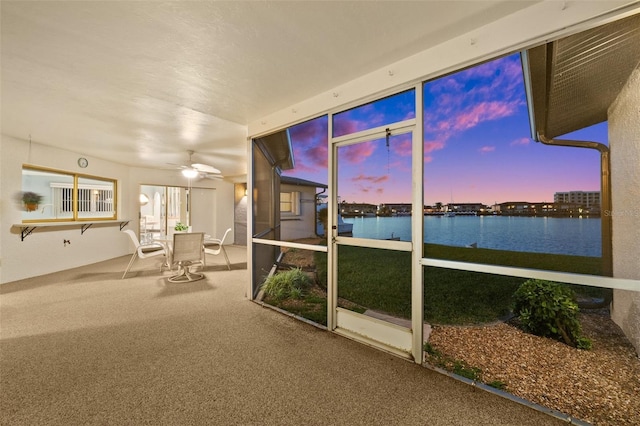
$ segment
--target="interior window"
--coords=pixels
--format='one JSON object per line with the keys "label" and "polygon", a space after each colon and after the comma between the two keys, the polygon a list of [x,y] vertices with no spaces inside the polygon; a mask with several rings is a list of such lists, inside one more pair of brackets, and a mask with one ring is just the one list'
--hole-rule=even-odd
{"label": "interior window", "polygon": [[112,179],[79,175],[62,171],[52,170],[30,166],[23,166],[22,175],[22,191],[18,200],[22,209],[22,220],[26,222],[45,221],[69,221],[93,218],[102,219],[116,219],[116,181]]}
{"label": "interior window", "polygon": [[102,217],[113,217],[115,214],[114,193],[114,186],[112,182],[101,179],[94,178],[78,177],[78,186],[77,209],[79,218]]}

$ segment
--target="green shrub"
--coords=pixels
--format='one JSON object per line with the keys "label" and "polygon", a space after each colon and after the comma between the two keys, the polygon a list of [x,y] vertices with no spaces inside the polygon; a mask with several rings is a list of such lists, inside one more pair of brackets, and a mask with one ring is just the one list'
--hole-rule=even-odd
{"label": "green shrub", "polygon": [[300,299],[311,285],[311,278],[299,268],[293,269],[277,273],[270,277],[268,277],[262,285],[262,289],[266,295],[275,299],[280,300],[288,298]]}
{"label": "green shrub", "polygon": [[544,337],[550,337],[564,342],[569,345],[584,349],[590,349],[591,341],[587,338],[581,336],[581,327],[578,317],[579,308],[575,300],[575,293],[568,287],[558,283],[541,280],[531,279],[524,282],[517,290],[514,295],[515,304],[514,311],[519,317],[522,326],[525,331]]}

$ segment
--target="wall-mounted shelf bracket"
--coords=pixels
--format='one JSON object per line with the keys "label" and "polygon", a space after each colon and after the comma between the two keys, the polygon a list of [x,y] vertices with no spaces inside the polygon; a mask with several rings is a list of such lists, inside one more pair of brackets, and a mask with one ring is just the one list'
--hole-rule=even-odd
{"label": "wall-mounted shelf bracket", "polygon": [[127,226],[130,221],[128,220],[100,220],[102,221],[84,222],[53,222],[55,221],[47,222],[36,222],[16,224],[12,225],[13,227],[20,228],[21,240],[22,241],[33,232],[36,228],[43,227],[51,228],[76,227],[80,225],[81,235],[94,225],[103,226],[112,226],[116,224],[118,225],[121,231]]}
{"label": "wall-mounted shelf bracket", "polygon": [[24,241],[25,238],[33,232],[36,228],[35,226],[30,227],[28,226],[24,226],[26,227],[22,227],[21,234],[21,241]]}

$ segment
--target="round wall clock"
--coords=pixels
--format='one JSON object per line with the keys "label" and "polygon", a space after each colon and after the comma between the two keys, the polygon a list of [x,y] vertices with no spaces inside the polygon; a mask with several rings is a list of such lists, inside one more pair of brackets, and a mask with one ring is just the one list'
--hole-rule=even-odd
{"label": "round wall clock", "polygon": [[80,157],[77,162],[78,162],[79,167],[84,168],[86,168],[88,165],[88,161],[86,158],[82,157]]}

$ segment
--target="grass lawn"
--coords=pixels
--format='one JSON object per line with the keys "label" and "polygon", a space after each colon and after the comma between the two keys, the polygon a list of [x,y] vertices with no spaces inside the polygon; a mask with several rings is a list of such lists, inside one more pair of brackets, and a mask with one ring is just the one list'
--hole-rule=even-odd
{"label": "grass lawn", "polygon": [[[500,319],[509,313],[514,292],[525,279],[521,278],[438,268],[426,267],[424,278],[424,298],[425,320],[433,324],[470,324],[491,322]],[[339,247],[339,297],[368,308],[410,319],[410,254],[405,252],[345,246]],[[428,244],[424,244],[427,257],[468,262],[551,270],[598,275],[601,269],[600,258],[516,252],[485,249],[474,249]],[[326,255],[316,257],[318,279],[326,288]],[[608,290],[578,286],[573,286],[577,293],[594,297],[603,297]]]}
{"label": "grass lawn", "polygon": [[326,293],[317,288],[314,288],[305,294],[299,299],[289,299],[279,300],[265,296],[264,302],[292,313],[298,316],[312,321],[318,324],[327,325],[327,300]]}
{"label": "grass lawn", "polygon": [[[431,324],[475,324],[491,322],[504,318],[510,313],[513,292],[526,280],[522,278],[431,267],[426,267],[424,277],[424,319]],[[338,291],[339,305],[358,312],[371,309],[406,318],[411,317],[411,264],[410,253],[387,250],[345,246],[340,246],[339,250]],[[601,258],[456,247],[430,244],[425,244],[426,257],[459,261],[598,275],[601,270]],[[317,286],[300,299],[270,300],[266,302],[326,326],[326,253],[317,253],[309,258],[307,264],[314,263],[316,268]],[[571,285],[578,295],[603,298],[610,296],[611,291],[607,289]]]}

